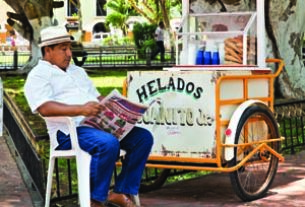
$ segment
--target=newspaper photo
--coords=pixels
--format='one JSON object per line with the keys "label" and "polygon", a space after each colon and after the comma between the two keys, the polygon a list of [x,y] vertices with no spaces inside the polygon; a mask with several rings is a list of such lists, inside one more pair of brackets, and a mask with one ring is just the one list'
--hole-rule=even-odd
{"label": "newspaper photo", "polygon": [[90,117],[85,118],[82,122],[82,125],[90,126],[110,133],[117,137],[120,140],[126,136],[135,125],[142,116],[145,113],[149,106],[143,104],[137,103],[130,101],[119,93],[115,88],[111,93],[107,95],[104,99],[99,102],[103,107],[102,112],[98,116]]}

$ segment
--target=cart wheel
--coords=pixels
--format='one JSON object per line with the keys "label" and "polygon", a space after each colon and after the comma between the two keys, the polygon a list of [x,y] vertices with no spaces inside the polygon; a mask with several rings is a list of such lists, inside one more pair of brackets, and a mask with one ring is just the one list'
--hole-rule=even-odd
{"label": "cart wheel", "polygon": [[159,189],[164,184],[168,177],[170,173],[170,169],[164,169],[150,168],[146,168],[145,171],[144,177],[142,180],[140,187],[140,191],[141,193],[148,192]]}
{"label": "cart wheel", "polygon": [[[265,149],[261,149],[249,159],[247,163],[236,171],[230,173],[230,179],[235,193],[244,201],[250,201],[258,199],[265,196],[276,174],[278,165],[278,158]],[[237,128],[235,140],[235,144],[251,143],[263,139],[277,138],[280,136],[277,124],[269,109],[258,105],[255,105],[248,108],[242,115]],[[248,146],[241,146],[234,149],[234,159],[229,163],[230,167],[234,166],[239,163],[242,159],[254,149],[259,144],[255,144]],[[280,146],[280,142],[271,142],[267,144],[276,151],[279,151]]]}

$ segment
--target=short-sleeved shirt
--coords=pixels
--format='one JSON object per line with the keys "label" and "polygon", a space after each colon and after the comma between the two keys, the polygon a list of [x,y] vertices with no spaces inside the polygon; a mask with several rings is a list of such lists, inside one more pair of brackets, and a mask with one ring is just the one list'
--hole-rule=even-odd
{"label": "short-sleeved shirt", "polygon": [[156,38],[155,37],[156,41],[164,41],[164,30],[162,28],[158,27],[157,28],[155,32]]}
{"label": "short-sleeved shirt", "polygon": [[[31,109],[33,113],[37,113],[37,109],[43,104],[49,101],[54,101],[66,104],[84,104],[90,101],[98,101],[99,93],[88,76],[84,69],[74,65],[71,65],[64,71],[46,61],[40,60],[37,66],[32,69],[27,78],[24,89],[26,98]],[[50,134],[55,133],[59,130],[65,133],[69,133],[67,127],[53,122],[46,122]],[[82,116],[73,117],[78,127],[84,117]]]}

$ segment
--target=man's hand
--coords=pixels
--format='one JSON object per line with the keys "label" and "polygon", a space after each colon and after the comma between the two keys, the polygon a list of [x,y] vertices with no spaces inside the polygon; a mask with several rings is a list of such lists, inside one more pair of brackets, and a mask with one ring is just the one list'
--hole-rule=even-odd
{"label": "man's hand", "polygon": [[82,111],[82,115],[87,116],[95,116],[99,114],[102,111],[103,107],[97,102],[92,102],[94,101],[90,102],[89,102],[84,105],[83,104]]}

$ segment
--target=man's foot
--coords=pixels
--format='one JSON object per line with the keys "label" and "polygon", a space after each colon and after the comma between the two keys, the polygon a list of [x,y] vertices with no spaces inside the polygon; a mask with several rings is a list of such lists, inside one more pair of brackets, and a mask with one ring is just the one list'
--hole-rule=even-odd
{"label": "man's foot", "polygon": [[135,203],[134,203],[128,195],[111,192],[108,196],[107,205],[111,206],[124,207],[136,207]]}
{"label": "man's foot", "polygon": [[90,207],[105,207],[107,206],[102,203],[91,199]]}

